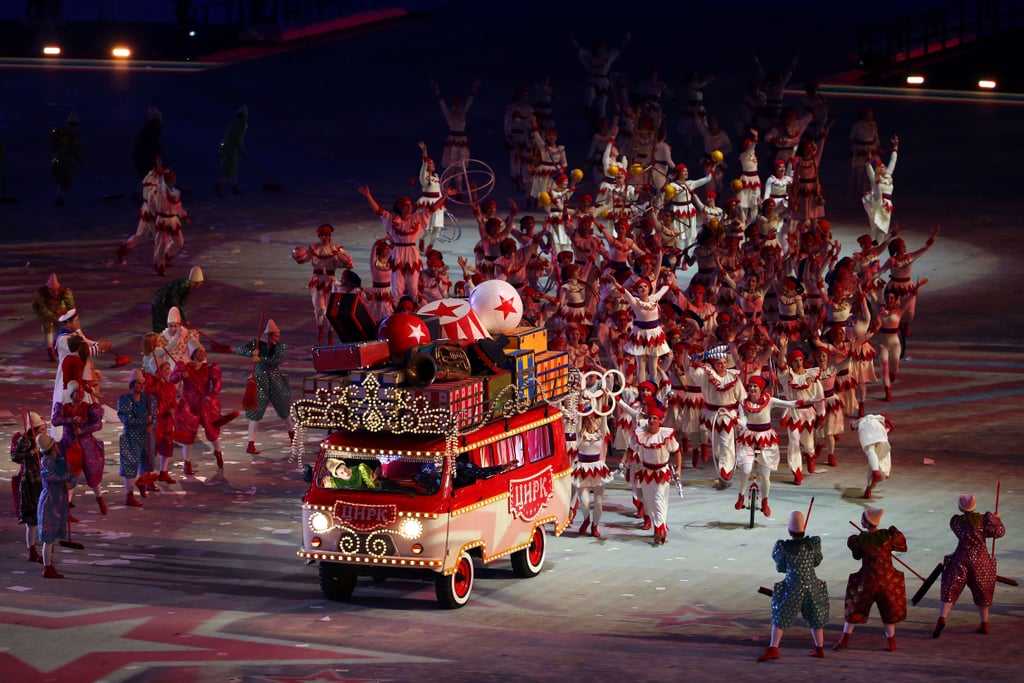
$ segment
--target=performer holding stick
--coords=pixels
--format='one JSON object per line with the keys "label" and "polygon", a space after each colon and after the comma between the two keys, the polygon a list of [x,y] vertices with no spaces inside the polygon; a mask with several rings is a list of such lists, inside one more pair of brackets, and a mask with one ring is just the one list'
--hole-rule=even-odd
{"label": "performer holding stick", "polygon": [[839,641],[833,647],[833,651],[849,647],[852,633],[856,625],[866,623],[872,605],[877,604],[883,623],[889,651],[896,650],[895,633],[895,624],[906,619],[907,609],[905,581],[903,573],[895,569],[892,564],[894,551],[903,552],[907,550],[906,537],[893,526],[881,530],[879,526],[884,510],[877,508],[868,508],[862,515],[861,521],[865,528],[858,534],[849,536],[847,543],[854,559],[863,561],[861,569],[849,576],[845,600],[845,618],[843,632]]}
{"label": "performer holding stick", "polygon": [[772,595],[771,643],[759,658],[759,662],[779,658],[779,645],[785,630],[790,626],[798,613],[802,616],[810,629],[813,645],[810,656],[824,658],[823,629],[828,621],[828,599],[826,582],[817,577],[814,568],[822,563],[821,540],[819,536],[805,536],[806,528],[814,502],[813,497],[806,515],[799,511],[793,511],[790,516],[788,529],[791,539],[777,541],[771,554],[776,563],[777,571],[786,573],[784,580],[776,583]]}
{"label": "performer holding stick", "polygon": [[992,538],[994,550],[995,540],[1006,533],[998,512],[999,487],[997,486],[996,511],[982,514],[975,511],[976,501],[974,495],[966,494],[959,497],[958,506],[961,514],[952,516],[948,525],[958,540],[957,550],[944,558],[941,583],[941,604],[937,621],[932,636],[938,639],[946,624],[946,618],[966,585],[970,588],[974,602],[978,609],[981,621],[976,633],[989,634],[988,617],[994,594],[997,572],[994,554],[990,555],[986,547],[986,538]]}

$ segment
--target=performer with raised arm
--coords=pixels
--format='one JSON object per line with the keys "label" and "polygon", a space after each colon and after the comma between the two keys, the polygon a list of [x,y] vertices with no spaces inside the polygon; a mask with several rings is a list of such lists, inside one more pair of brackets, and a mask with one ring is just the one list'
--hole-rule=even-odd
{"label": "performer with raised arm", "polygon": [[[647,420],[634,429],[629,448],[638,458],[639,466],[635,474],[639,479],[639,485],[643,498],[645,512],[649,515],[653,524],[655,545],[667,543],[668,484],[676,480],[682,467],[682,453],[672,428],[661,426],[665,414],[652,397],[648,397],[643,410]],[[671,463],[669,458],[674,458],[674,471]]]}
{"label": "performer with raised arm", "polygon": [[311,295],[315,322],[317,330],[317,344],[323,344],[325,330],[328,345],[332,343],[332,331],[326,323],[326,315],[330,296],[337,281],[336,271],[340,269],[350,269],[354,266],[351,256],[344,250],[343,246],[332,242],[334,226],[324,223],[319,226],[316,232],[319,242],[311,244],[307,248],[298,247],[292,250],[292,258],[299,264],[312,263],[313,273],[308,285]]}
{"label": "performer with raised arm", "polygon": [[737,466],[740,472],[738,497],[734,509],[741,510],[745,505],[744,496],[752,470],[756,467],[762,490],[761,511],[768,518],[771,514],[769,503],[772,471],[777,470],[780,462],[779,437],[771,423],[771,409],[775,407],[794,408],[801,402],[782,400],[769,395],[767,380],[758,374],[749,378],[746,383],[747,397],[740,402],[740,426],[737,438]]}

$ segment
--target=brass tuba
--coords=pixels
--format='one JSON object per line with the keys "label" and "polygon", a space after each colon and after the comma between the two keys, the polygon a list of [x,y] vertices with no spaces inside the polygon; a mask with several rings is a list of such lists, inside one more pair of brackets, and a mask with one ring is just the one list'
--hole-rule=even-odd
{"label": "brass tuba", "polygon": [[408,381],[415,387],[425,387],[437,380],[448,380],[469,378],[471,374],[471,368],[469,358],[465,350],[460,346],[441,344],[431,344],[413,348],[406,372]]}

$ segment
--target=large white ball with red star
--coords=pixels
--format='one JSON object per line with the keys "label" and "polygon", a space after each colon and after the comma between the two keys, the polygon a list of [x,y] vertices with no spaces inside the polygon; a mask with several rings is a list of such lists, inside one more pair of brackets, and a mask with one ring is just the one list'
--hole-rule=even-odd
{"label": "large white ball with red star", "polygon": [[387,342],[392,361],[399,362],[404,361],[409,351],[415,346],[429,343],[431,339],[429,331],[423,320],[414,314],[410,313],[395,313],[382,320],[378,328],[378,340],[382,340]]}
{"label": "large white ball with red star", "polygon": [[522,299],[515,287],[503,280],[488,280],[476,286],[471,293],[469,300],[471,308],[486,330],[493,335],[504,334],[519,326],[522,319],[523,309]]}

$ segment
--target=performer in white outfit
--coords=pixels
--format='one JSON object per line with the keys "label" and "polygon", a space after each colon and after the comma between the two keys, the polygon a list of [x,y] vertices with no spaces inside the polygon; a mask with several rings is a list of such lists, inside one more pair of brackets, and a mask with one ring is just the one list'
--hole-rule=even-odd
{"label": "performer in white outfit", "polygon": [[748,397],[740,378],[739,370],[728,368],[728,347],[721,346],[704,353],[701,357],[709,362],[693,370],[692,374],[699,383],[706,404],[701,416],[702,426],[710,432],[712,455],[721,480],[719,485],[723,488],[728,486],[736,464],[736,434],[738,427],[739,403]]}
{"label": "performer in white outfit", "polygon": [[672,226],[674,231],[677,236],[676,241],[672,246],[682,249],[696,241],[698,228],[697,219],[697,207],[693,200],[693,192],[709,182],[711,176],[707,175],[697,180],[690,181],[688,169],[685,164],[680,163],[676,166],[673,180],[665,186],[664,193],[667,200],[666,206],[671,209],[673,217]]}
{"label": "performer in white outfit", "polygon": [[885,415],[869,414],[852,422],[850,427],[857,432],[860,443],[867,459],[868,469],[867,484],[864,494],[864,499],[872,499],[874,486],[890,476],[892,464],[891,457],[891,448],[888,435],[893,429],[893,424]]}
{"label": "performer in white outfit", "polygon": [[751,131],[751,136],[744,141],[739,157],[741,174],[740,179],[740,186],[737,192],[737,198],[739,199],[742,225],[747,226],[755,220],[761,200],[761,192],[762,184],[758,170],[758,161],[756,153],[758,141],[758,135],[756,131]]}
{"label": "performer in white outfit", "polygon": [[[575,493],[582,508],[583,520],[579,529],[579,535],[588,534],[596,538],[602,537],[599,529],[606,483],[612,481],[613,475],[606,462],[608,445],[611,440],[607,419],[591,410],[583,415],[577,437],[577,456],[572,468],[572,478],[575,489]],[[576,508],[575,499],[569,508]],[[593,495],[593,508],[591,512],[591,495]]]}
{"label": "performer in white outfit", "polygon": [[[823,413],[822,402],[824,393],[819,380],[820,368],[804,368],[804,352],[794,348],[784,359],[780,359],[780,371],[779,378],[785,397],[790,400],[803,400],[803,406],[788,409],[780,422],[788,431],[788,448],[787,459],[797,485],[801,484],[803,479],[803,465],[802,456],[806,456],[809,472],[814,472],[814,432],[819,416]],[[783,337],[783,352],[788,343]]]}
{"label": "performer in white outfit", "polygon": [[623,348],[626,353],[636,358],[638,382],[647,380],[658,381],[658,362],[661,357],[670,353],[666,336],[661,326],[659,301],[669,290],[669,285],[664,285],[656,292],[651,294],[652,283],[643,277],[636,282],[637,295],[635,296],[621,285],[618,285],[633,313],[632,324],[629,336]]}
{"label": "performer in white outfit", "polygon": [[[76,336],[89,346],[90,356],[110,350],[112,346],[111,342],[105,340],[95,341],[88,338],[81,330],[81,323],[76,309],[72,308],[58,318],[60,326],[56,334],[54,345],[57,363],[51,406],[63,402],[65,387],[63,368],[65,359],[72,353],[68,343],[72,336]],[[83,380],[91,385],[94,379],[92,362],[87,362],[83,371]],[[48,430],[51,437],[58,439],[62,438],[63,427],[51,424]],[[82,391],[80,396],[83,402],[90,403],[94,400],[91,393]]]}
{"label": "performer in white outfit", "polygon": [[882,165],[880,161],[874,160],[866,165],[866,169],[870,189],[863,197],[862,201],[871,229],[872,238],[877,242],[883,240],[888,234],[893,210],[892,195],[894,185],[893,180],[893,174],[897,160],[898,142],[898,136],[893,136],[892,141],[893,146],[888,165]]}
{"label": "performer in white outfit", "polygon": [[[629,448],[638,457],[640,465],[637,474],[640,480],[640,487],[644,501],[644,509],[651,518],[654,529],[654,545],[664,544],[667,540],[668,485],[677,478],[682,465],[681,460],[682,454],[672,428],[662,426],[664,412],[651,397],[644,408],[647,421],[634,430]],[[674,472],[670,459],[674,455]]]}
{"label": "performer in white outfit", "polygon": [[777,470],[780,462],[779,437],[771,422],[771,409],[777,407],[795,408],[799,405],[797,401],[788,401],[773,397],[767,391],[767,382],[760,374],[749,378],[747,382],[747,398],[740,402],[740,427],[738,435],[737,466],[740,472],[738,498],[734,508],[739,510],[745,507],[745,494],[752,469],[756,467],[761,490],[761,511],[767,518],[772,514],[768,502],[771,487],[770,472]]}
{"label": "performer in white outfit", "polygon": [[353,262],[350,256],[341,245],[332,242],[334,227],[326,223],[317,227],[317,236],[320,241],[309,245],[305,248],[298,247],[292,251],[292,257],[298,264],[311,263],[313,270],[313,274],[308,284],[311,297],[317,334],[317,344],[323,343],[325,328],[327,335],[327,344],[332,344],[332,331],[326,324],[326,315],[330,296],[336,283],[336,270],[341,269],[352,269]]}

